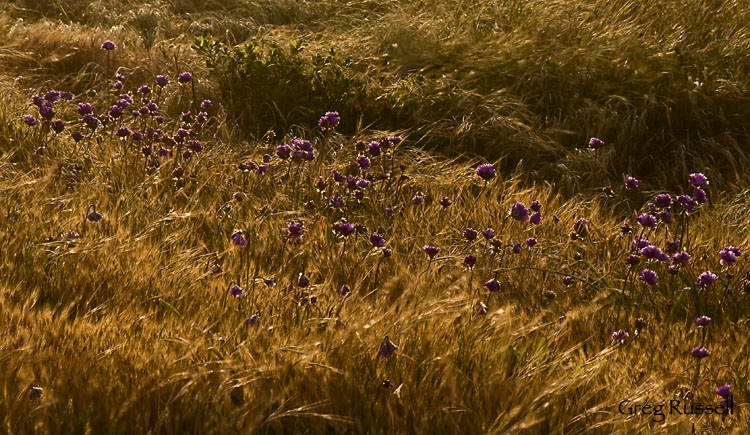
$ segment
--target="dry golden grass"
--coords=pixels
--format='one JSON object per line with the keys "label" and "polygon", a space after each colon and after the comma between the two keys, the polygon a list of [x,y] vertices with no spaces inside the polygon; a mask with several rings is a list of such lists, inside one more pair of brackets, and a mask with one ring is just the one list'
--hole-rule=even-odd
{"label": "dry golden grass", "polygon": [[[0,49],[0,256],[0,432],[15,433],[645,433],[688,433],[693,428],[711,433],[749,433],[750,363],[746,253],[733,268],[721,268],[716,252],[724,246],[750,247],[750,191],[743,189],[746,158],[741,135],[722,129],[681,150],[679,128],[643,118],[662,109],[631,95],[614,68],[608,83],[601,67],[621,53],[623,62],[640,53],[644,75],[680,70],[666,49],[705,43],[685,64],[715,66],[714,91],[686,90],[681,75],[663,86],[668,97],[680,102],[691,92],[712,108],[725,108],[747,98],[743,62],[749,34],[740,22],[749,9],[742,2],[685,3],[665,0],[637,7],[634,2],[409,2],[161,2],[151,11],[145,2],[13,1],[0,8],[0,27],[9,32]],[[115,67],[127,74],[129,90],[160,73],[194,72],[199,97],[223,101],[202,58],[188,49],[193,34],[222,35],[232,43],[260,35],[284,40],[303,35],[323,49],[334,44],[356,53],[362,69],[384,75],[385,93],[406,74],[422,69],[428,81],[399,94],[406,104],[425,102],[400,133],[407,139],[395,148],[392,168],[385,158],[374,159],[372,172],[391,171],[390,182],[374,181],[363,201],[350,200],[343,211],[326,206],[335,188],[329,170],[354,171],[354,139],[374,139],[390,132],[365,130],[324,140],[313,119],[292,119],[285,138],[250,138],[218,103],[200,137],[207,149],[190,161],[178,189],[169,158],[150,176],[136,147],[123,156],[121,142],[105,129],[100,138],[77,145],[66,135],[53,139],[40,156],[38,132],[23,125],[22,114],[35,112],[28,96],[51,89],[71,90],[102,108],[112,104],[108,90]],[[650,289],[628,275],[624,261],[630,241],[618,228],[665,185],[686,191],[686,175],[695,169],[710,174],[709,203],[690,219],[689,235],[693,266],[674,278],[656,263],[661,283]],[[663,422],[617,413],[621,400],[656,403],[677,399],[695,387],[695,403],[718,403],[715,387],[731,384],[736,414],[725,417],[667,415]],[[312,163],[290,171],[275,156],[266,175],[239,172],[237,164],[269,154],[294,135],[314,140],[319,155]],[[734,274],[723,304],[718,283],[705,309],[683,289],[703,270]],[[518,223],[507,216],[512,203],[540,200],[545,218],[539,227]],[[190,91],[178,89],[161,96],[167,131],[191,102]],[[689,351],[702,341],[693,319],[710,314],[706,345],[711,351],[694,386],[695,362]],[[463,227],[494,228],[503,249],[462,239]],[[613,138],[600,154],[571,150],[572,140],[600,134]],[[483,161],[482,154],[505,170],[485,188],[472,170]],[[618,171],[635,169],[644,182],[641,193],[623,191]],[[344,242],[331,229],[343,217],[366,228]],[[393,254],[389,259],[371,248],[367,235],[380,230]],[[700,119],[719,128],[737,120],[707,109]],[[601,86],[591,102],[581,95],[568,106],[560,102],[589,85]],[[572,239],[573,221],[583,217],[592,221],[587,237]],[[301,243],[287,237],[288,221],[303,221],[305,233]],[[391,359],[377,355],[385,335],[400,347]],[[112,65],[98,45],[107,37],[119,43]],[[540,245],[512,255],[510,245],[535,236]],[[448,156],[417,148],[417,144],[449,143]],[[234,247],[230,235],[242,228],[250,244],[245,248]],[[621,328],[631,332],[624,344],[612,345],[611,333]],[[311,280],[310,288],[287,290],[302,272]],[[99,223],[85,221],[91,203],[105,216]],[[496,276],[502,289],[492,296],[481,285]],[[226,296],[234,280],[247,294],[238,300]],[[421,250],[425,244],[442,248],[431,262]],[[461,265],[468,252],[479,258],[472,272]],[[260,328],[246,327],[245,318],[260,311]],[[489,305],[486,316],[477,316],[473,305],[480,299]],[[331,183],[321,194],[313,185],[320,174]],[[566,107],[562,114],[543,118],[544,107]],[[663,224],[651,240],[662,245],[668,236]],[[598,193],[606,183],[616,184],[614,198]],[[714,41],[695,32],[714,25]],[[45,389],[40,399],[29,399],[31,386]],[[419,191],[426,197],[422,207],[410,203]],[[454,200],[445,210],[437,202],[443,195]],[[337,292],[345,283],[353,292],[344,299]],[[384,215],[384,206],[396,207],[393,219]],[[679,120],[686,125],[696,120],[692,112]],[[272,289],[254,276],[275,279]],[[562,284],[563,275],[576,277],[572,286]],[[636,335],[637,318],[649,324]],[[67,230],[81,234],[76,240],[63,237]],[[216,262],[224,272],[208,272]]]}

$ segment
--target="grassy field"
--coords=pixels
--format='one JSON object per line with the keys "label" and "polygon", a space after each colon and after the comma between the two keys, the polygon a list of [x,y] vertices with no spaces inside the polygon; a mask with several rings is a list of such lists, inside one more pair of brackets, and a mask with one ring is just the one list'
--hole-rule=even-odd
{"label": "grassy field", "polygon": [[[0,204],[0,433],[669,433],[748,433],[750,388],[750,269],[746,261],[750,227],[748,168],[750,5],[739,1],[468,1],[144,1],[12,0],[0,6]],[[724,401],[731,415],[695,414],[696,406],[717,406]]]}

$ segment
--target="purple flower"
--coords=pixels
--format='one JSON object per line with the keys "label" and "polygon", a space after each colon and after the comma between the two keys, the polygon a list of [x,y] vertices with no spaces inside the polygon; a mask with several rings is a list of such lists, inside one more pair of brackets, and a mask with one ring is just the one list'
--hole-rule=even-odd
{"label": "purple flower", "polygon": [[520,243],[515,243],[512,248],[512,252],[515,254],[519,254],[522,250],[522,244]]}
{"label": "purple flower", "polygon": [[670,207],[672,203],[672,198],[669,194],[663,193],[656,195],[656,196],[654,200],[655,204],[659,207],[664,209]]}
{"label": "purple flower", "polygon": [[65,101],[70,101],[74,98],[74,94],[70,92],[66,91],[62,91],[64,92],[60,92],[60,98]]}
{"label": "purple flower", "polygon": [[248,241],[245,238],[241,231],[238,231],[233,234],[232,234],[231,238],[234,244],[239,247],[242,248],[246,247],[248,245]]}
{"label": "purple flower", "polygon": [[292,151],[290,146],[285,144],[283,145],[279,145],[276,149],[276,154],[283,160],[285,160],[290,157]]}
{"label": "purple flower", "polygon": [[727,398],[732,394],[731,391],[731,387],[727,384],[725,382],[725,384],[715,389],[715,393],[720,396],[726,398]]}
{"label": "purple flower", "polygon": [[704,347],[694,347],[691,352],[693,357],[699,359],[701,359],[707,357],[711,355],[710,351]]}
{"label": "purple flower", "polygon": [[562,279],[562,281],[565,286],[569,286],[572,285],[573,281],[573,279],[571,276],[567,275],[565,275]]}
{"label": "purple flower", "polygon": [[583,218],[578,218],[574,223],[573,227],[576,234],[580,236],[584,236],[589,233],[590,225],[590,220]]}
{"label": "purple flower", "polygon": [[211,108],[213,105],[212,101],[210,99],[206,99],[201,102],[201,108],[206,109],[206,110]]}
{"label": "purple flower", "polygon": [[538,225],[541,223],[542,215],[540,212],[535,212],[530,218],[529,220],[530,224],[534,225]]}
{"label": "purple flower", "polygon": [[335,191],[333,195],[331,197],[330,201],[333,207],[339,209],[343,207],[344,206],[344,202],[343,198],[338,191]]}
{"label": "purple flower", "polygon": [[347,222],[343,222],[334,226],[334,229],[340,234],[344,237],[348,237],[356,231],[355,226]]}
{"label": "purple flower", "polygon": [[658,280],[658,275],[653,271],[649,269],[645,269],[641,271],[639,275],[639,279],[649,285],[653,285],[657,284]]}
{"label": "purple flower", "polygon": [[666,253],[671,255],[677,252],[678,252],[679,249],[681,245],[681,241],[678,239],[672,242],[668,241],[666,242],[665,251]]}
{"label": "purple flower", "polygon": [[381,151],[381,147],[380,143],[373,141],[374,142],[370,142],[367,146],[367,150],[370,155],[374,157],[380,155]]}
{"label": "purple flower", "polygon": [[129,136],[130,136],[131,132],[127,127],[123,126],[121,127],[119,127],[116,133],[117,136],[121,138],[125,138]]}
{"label": "purple flower", "polygon": [[520,202],[516,202],[512,207],[510,211],[510,217],[518,221],[524,221],[528,220],[529,216],[529,212],[525,205]]}
{"label": "purple flower", "polygon": [[446,196],[444,196],[440,198],[438,202],[444,208],[445,208],[449,207],[452,203],[451,199]]}
{"label": "purple flower", "polygon": [[424,198],[421,193],[418,192],[412,199],[411,202],[414,205],[423,205],[424,203]]}
{"label": "purple flower", "polygon": [[697,279],[697,285],[705,288],[709,288],[717,281],[718,277],[714,274],[709,271],[707,271],[700,274]]}
{"label": "purple flower", "polygon": [[162,147],[158,149],[155,154],[158,157],[165,157],[169,155],[171,151],[171,150]]}
{"label": "purple flower", "polygon": [[651,244],[646,238],[636,237],[633,241],[632,245],[634,250],[639,250],[651,245]]}
{"label": "purple flower", "polygon": [[637,219],[637,222],[642,226],[649,228],[655,228],[657,225],[657,221],[656,217],[652,215],[647,213],[642,213],[644,214],[639,215]]}
{"label": "purple flower", "polygon": [[430,259],[433,259],[441,250],[441,248],[433,246],[428,245],[424,245],[426,246],[423,246],[423,251],[428,255]]}
{"label": "purple flower", "polygon": [[381,248],[385,246],[385,242],[383,237],[380,234],[376,233],[372,233],[369,238],[371,243],[375,248],[379,247]]}
{"label": "purple flower", "polygon": [[120,81],[115,81],[112,86],[114,90],[121,90],[123,86],[123,83]]}
{"label": "purple flower", "polygon": [[537,200],[535,200],[531,202],[529,208],[533,211],[537,213],[540,213],[541,211],[541,205],[539,201]]}
{"label": "purple flower", "polygon": [[78,113],[82,116],[89,114],[92,114],[94,109],[92,104],[88,103],[79,103],[77,107]]}
{"label": "purple flower", "polygon": [[530,248],[534,247],[538,242],[536,238],[529,238],[525,240],[525,244]]}
{"label": "purple flower", "polygon": [[629,266],[633,266],[639,264],[641,260],[639,255],[631,254],[625,259],[625,264]]}
{"label": "purple flower", "polygon": [[470,241],[475,240],[478,234],[478,232],[472,228],[466,228],[463,232],[463,237],[468,240]]}
{"label": "purple flower", "polygon": [[365,179],[359,179],[356,184],[356,186],[360,189],[364,189],[370,186],[370,181]]}
{"label": "purple flower", "polygon": [[484,283],[483,286],[484,287],[489,291],[493,293],[498,292],[500,289],[500,283],[494,278]]}
{"label": "purple flower", "polygon": [[260,326],[260,315],[261,314],[257,313],[245,319],[245,322],[246,326],[254,328],[259,328]]}
{"label": "purple flower", "polygon": [[683,264],[681,265],[686,265],[690,263],[691,257],[687,252],[682,251],[673,255],[672,260],[672,264],[674,265]]}
{"label": "purple flower", "polygon": [[44,102],[44,98],[38,95],[34,95],[30,98],[32,98],[32,102],[34,106],[40,107]]}
{"label": "purple flower", "polygon": [[648,259],[653,259],[661,261],[668,261],[669,257],[661,251],[661,249],[655,246],[651,245],[643,248],[640,252],[641,255]]}
{"label": "purple flower", "polygon": [[392,207],[385,207],[384,209],[384,213],[389,217],[392,217],[394,212]]}
{"label": "purple flower", "polygon": [[346,285],[344,283],[340,289],[338,293],[339,293],[339,296],[344,297],[350,293],[350,288]]}
{"label": "purple flower", "polygon": [[203,150],[204,148],[200,142],[199,140],[188,140],[187,143],[186,147],[190,150],[195,152],[199,152]]}
{"label": "purple flower", "polygon": [[326,112],[326,114],[320,118],[318,122],[321,129],[326,130],[332,130],[336,128],[339,124],[340,120],[338,112]]}
{"label": "purple flower", "polygon": [[118,105],[113,105],[112,107],[111,105],[109,112],[109,116],[115,119],[119,118],[122,115],[123,111],[122,107]]}
{"label": "purple flower", "polygon": [[116,49],[116,46],[114,42],[110,40],[107,40],[102,43],[101,48],[102,49],[107,51],[111,51]]}
{"label": "purple flower", "polygon": [[483,237],[487,240],[490,240],[494,238],[495,236],[494,230],[493,229],[489,227],[482,231],[482,233]]}
{"label": "purple flower", "polygon": [[86,217],[88,221],[93,222],[98,222],[102,220],[103,219],[103,215],[95,210],[90,213]]}
{"label": "purple flower", "polygon": [[464,258],[463,263],[464,266],[468,268],[473,268],[477,260],[476,256],[475,256],[471,254],[467,254]]}
{"label": "purple flower", "polygon": [[669,265],[667,269],[667,273],[668,273],[671,275],[675,275],[678,273],[678,269],[673,265]]}
{"label": "purple flower", "polygon": [[50,103],[44,103],[39,109],[40,116],[45,119],[50,120],[55,114],[53,107]]}
{"label": "purple flower", "polygon": [[588,146],[588,147],[592,149],[597,150],[603,147],[605,143],[601,140],[599,138],[593,137],[589,139]]}
{"label": "purple flower", "polygon": [[382,250],[383,256],[386,258],[390,258],[392,254],[392,250],[384,247]]}
{"label": "purple flower", "polygon": [[287,223],[287,228],[290,236],[294,237],[299,240],[301,240],[303,235],[303,223],[301,222],[297,222],[291,221]]}
{"label": "purple flower", "polygon": [[231,288],[230,292],[233,298],[240,298],[244,296],[244,291],[240,286],[236,285],[235,285]]}
{"label": "purple flower", "polygon": [[690,197],[686,195],[679,195],[677,198],[677,202],[679,202],[683,207],[683,211],[688,215],[694,211],[695,207],[695,201]]}
{"label": "purple flower", "polygon": [[688,179],[689,184],[693,186],[698,187],[708,186],[709,182],[707,178],[704,174],[700,173],[693,173],[689,175],[689,181]]}
{"label": "purple flower", "polygon": [[737,257],[741,256],[741,252],[737,247],[729,246],[731,247],[726,247],[719,251],[720,263],[723,266],[733,266],[737,260]]}
{"label": "purple flower", "polygon": [[664,210],[657,212],[657,217],[663,222],[668,225],[672,224],[674,220],[672,215],[669,211],[665,210]]}
{"label": "purple flower", "polygon": [[44,99],[49,102],[52,103],[57,102],[61,94],[57,91],[50,91],[45,94]]}
{"label": "purple flower", "polygon": [[84,137],[82,133],[80,131],[76,130],[71,135],[71,136],[76,143],[80,142]]}
{"label": "purple flower", "polygon": [[33,127],[39,124],[39,120],[38,120],[31,115],[25,115],[24,117],[24,121],[29,127]]}
{"label": "purple flower", "polygon": [[29,399],[32,400],[39,399],[43,394],[43,388],[34,386],[32,386],[29,391]]}
{"label": "purple flower", "polygon": [[65,123],[61,120],[59,119],[51,123],[51,127],[55,133],[60,133],[64,130],[65,126]]}
{"label": "purple flower", "polygon": [[370,167],[370,160],[367,156],[362,155],[356,158],[356,160],[360,167],[362,171],[367,171]]}
{"label": "purple flower", "polygon": [[275,287],[276,283],[274,280],[267,278],[263,278],[264,283],[268,288],[272,288]]}
{"label": "purple flower", "polygon": [[309,286],[310,285],[310,281],[308,277],[303,273],[300,273],[300,274],[297,285],[301,288],[305,288]]}
{"label": "purple flower", "polygon": [[142,85],[138,88],[138,92],[143,94],[146,95],[151,94],[152,92],[151,88],[147,85]]}
{"label": "purple flower", "polygon": [[167,86],[170,82],[170,81],[167,75],[158,75],[154,78],[158,86],[163,87]]}
{"label": "purple flower", "polygon": [[707,326],[711,321],[712,320],[710,317],[704,316],[700,316],[702,317],[698,317],[695,321],[698,326],[703,327]]}
{"label": "purple flower", "polygon": [[619,342],[621,343],[625,341],[629,336],[629,333],[624,330],[620,329],[612,333],[612,337],[615,342]]}
{"label": "purple flower", "polygon": [[379,351],[379,355],[384,358],[389,358],[395,354],[398,349],[397,345],[390,341],[389,337],[386,335],[380,347]]}
{"label": "purple flower", "polygon": [[628,220],[625,220],[621,226],[620,229],[621,234],[623,235],[627,235],[631,233],[632,232],[632,228],[631,228]]}
{"label": "purple flower", "polygon": [[698,203],[701,204],[705,204],[707,201],[706,193],[703,189],[699,187],[695,187],[693,195]]}
{"label": "purple flower", "polygon": [[191,73],[189,72],[183,72],[179,74],[178,78],[178,82],[181,83],[189,83],[192,79],[193,78]]}
{"label": "purple flower", "polygon": [[495,177],[495,167],[491,164],[482,164],[477,167],[476,171],[476,175],[483,179],[486,183],[491,180]]}
{"label": "purple flower", "polygon": [[626,179],[625,184],[627,189],[634,189],[638,188],[641,182],[641,181],[629,176]]}
{"label": "purple flower", "polygon": [[215,275],[220,273],[224,271],[223,270],[221,266],[217,264],[213,264],[209,270],[210,273]]}

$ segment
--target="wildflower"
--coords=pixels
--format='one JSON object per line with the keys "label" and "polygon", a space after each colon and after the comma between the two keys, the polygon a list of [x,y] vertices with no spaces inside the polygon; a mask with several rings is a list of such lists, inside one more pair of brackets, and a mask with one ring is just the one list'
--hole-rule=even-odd
{"label": "wildflower", "polygon": [[498,292],[500,289],[500,283],[494,278],[484,283],[483,286],[484,287],[489,291],[493,293]]}
{"label": "wildflower", "polygon": [[241,248],[247,247],[248,243],[248,242],[241,231],[236,231],[231,237],[232,240],[235,245]]}
{"label": "wildflower", "polygon": [[291,148],[289,145],[283,144],[284,145],[279,145],[276,149],[276,154],[283,160],[285,160],[289,158],[291,154]]}
{"label": "wildflower", "polygon": [[538,242],[536,238],[529,238],[525,240],[525,244],[530,248],[534,247]]}
{"label": "wildflower", "polygon": [[693,357],[699,359],[701,359],[707,357],[711,355],[710,351],[704,347],[694,347],[691,352]]}
{"label": "wildflower", "polygon": [[178,78],[178,82],[181,83],[189,83],[192,79],[193,78],[191,73],[189,72],[183,72],[179,74]]}
{"label": "wildflower", "polygon": [[52,103],[57,102],[61,94],[57,91],[50,91],[45,94],[44,99],[49,102]]}
{"label": "wildflower", "polygon": [[591,137],[588,143],[588,147],[592,149],[597,150],[603,147],[605,143],[600,139],[595,137]]}
{"label": "wildflower", "polygon": [[235,285],[231,288],[230,292],[233,298],[240,298],[244,296],[244,291],[240,286],[236,285]]}
{"label": "wildflower", "polygon": [[671,206],[672,202],[672,198],[669,194],[663,193],[662,194],[658,194],[654,199],[655,205],[663,209],[668,208]]}
{"label": "wildflower", "polygon": [[645,269],[641,271],[639,275],[639,279],[649,285],[653,285],[657,284],[658,280],[658,275],[653,271],[649,269]]}
{"label": "wildflower", "polygon": [[310,281],[308,277],[303,273],[300,273],[300,274],[297,285],[301,288],[305,288],[309,286],[310,285]]}
{"label": "wildflower", "polygon": [[488,309],[487,305],[484,302],[480,301],[476,304],[476,315],[479,316],[483,316],[487,314]]}
{"label": "wildflower", "polygon": [[691,257],[687,252],[682,251],[673,255],[672,260],[672,264],[674,265],[683,264],[681,265],[686,265],[690,263]]}
{"label": "wildflower", "polygon": [[533,200],[530,204],[529,208],[533,211],[537,213],[540,213],[541,211],[541,205],[539,201],[537,200]]}
{"label": "wildflower", "polygon": [[699,187],[695,187],[693,195],[698,203],[701,204],[705,204],[707,201],[706,193],[703,189]]}
{"label": "wildflower", "polygon": [[290,236],[294,237],[299,240],[301,240],[303,235],[303,231],[302,229],[303,223],[301,222],[295,222],[291,221],[287,223],[287,228]]}
{"label": "wildflower", "polygon": [[121,90],[123,86],[123,84],[122,82],[118,80],[113,83],[113,89],[117,90]]}
{"label": "wildflower", "polygon": [[342,298],[350,293],[350,289],[345,283],[340,289],[338,293]]}
{"label": "wildflower", "polygon": [[510,217],[518,221],[524,221],[528,220],[529,216],[529,212],[525,205],[520,202],[516,202],[512,207],[510,213]]}
{"label": "wildflower", "polygon": [[641,182],[641,181],[629,176],[628,175],[625,182],[626,188],[632,190],[638,188]]}
{"label": "wildflower", "polygon": [[530,218],[529,220],[530,224],[534,225],[538,225],[541,223],[542,215],[540,212],[535,212]]}
{"label": "wildflower", "polygon": [[158,75],[154,78],[158,86],[163,87],[167,86],[170,82],[170,81],[167,75]]}
{"label": "wildflower", "polygon": [[726,398],[728,398],[731,394],[731,387],[727,384],[725,382],[725,384],[715,389],[715,393],[720,396]]}
{"label": "wildflower", "polygon": [[356,231],[355,227],[351,224],[347,222],[343,222],[334,226],[334,227],[338,233],[344,237],[348,237]]}
{"label": "wildflower", "polygon": [[690,185],[697,187],[701,187],[708,186],[709,182],[707,178],[704,174],[700,173],[693,173],[689,175],[689,179],[688,181]]}
{"label": "wildflower", "polygon": [[631,254],[625,260],[625,264],[629,266],[633,266],[639,264],[641,259],[639,255]]}
{"label": "wildflower", "polygon": [[681,245],[681,241],[679,239],[672,242],[668,241],[666,242],[665,251],[666,253],[671,255],[677,252],[679,249]]}
{"label": "wildflower", "polygon": [[332,130],[336,128],[339,124],[340,120],[338,112],[326,112],[326,114],[319,119],[318,123],[322,130]]}
{"label": "wildflower", "polygon": [[201,102],[201,108],[206,109],[206,110],[211,108],[213,105],[212,101],[210,99],[206,99]]}
{"label": "wildflower", "polygon": [[199,152],[203,150],[204,148],[200,142],[199,140],[188,140],[187,143],[186,147],[190,150],[195,152]]}
{"label": "wildflower", "polygon": [[651,245],[643,248],[640,252],[642,256],[648,259],[653,259],[661,261],[669,261],[669,256],[662,252],[661,249],[655,246]]}
{"label": "wildflower", "polygon": [[356,161],[359,165],[362,171],[367,171],[370,167],[370,160],[367,156],[362,155],[358,157],[357,157]]}
{"label": "wildflower", "polygon": [[60,92],[60,99],[61,99],[65,101],[70,101],[75,97],[73,93],[66,91],[62,91],[64,92]]}
{"label": "wildflower", "polygon": [[652,215],[647,213],[642,213],[644,214],[639,215],[637,219],[637,222],[642,226],[649,228],[654,228],[657,226],[657,222],[656,218]]}
{"label": "wildflower", "polygon": [[651,245],[651,243],[645,238],[640,237],[636,237],[633,241],[632,245],[634,250],[639,250]]}
{"label": "wildflower", "polygon": [[51,123],[51,127],[55,133],[60,133],[64,130],[65,126],[65,123],[61,120],[59,119]]}
{"label": "wildflower", "polygon": [[470,241],[475,240],[478,234],[479,233],[475,230],[471,228],[466,228],[463,232],[463,237],[468,240]]}
{"label": "wildflower", "polygon": [[386,207],[385,206],[384,211],[386,215],[386,216],[391,217],[393,216],[394,212],[392,207]]}
{"label": "wildflower", "polygon": [[624,330],[620,329],[612,333],[612,337],[615,342],[619,342],[621,343],[625,341],[629,336],[629,333]]}
{"label": "wildflower", "polygon": [[367,146],[367,151],[370,155],[374,157],[380,155],[381,151],[381,147],[380,143],[376,142],[370,142]]}
{"label": "wildflower", "polygon": [[621,234],[623,235],[627,235],[632,233],[632,228],[631,228],[628,220],[625,220],[621,226],[620,229]]}
{"label": "wildflower", "polygon": [[32,102],[34,106],[40,107],[44,102],[44,98],[38,95],[34,95],[30,98],[32,98]]}
{"label": "wildflower", "polygon": [[711,321],[712,320],[710,317],[704,316],[700,316],[702,317],[698,317],[695,321],[698,326],[703,327],[707,326]]}
{"label": "wildflower", "polygon": [[137,141],[141,141],[143,138],[143,134],[140,132],[133,132],[131,136],[133,140]]}
{"label": "wildflower", "polygon": [[471,254],[467,254],[464,258],[463,263],[464,266],[468,268],[473,268],[476,263],[477,259],[476,256],[475,256]]}
{"label": "wildflower", "polygon": [[705,288],[709,288],[717,281],[718,277],[714,274],[709,271],[707,271],[700,274],[697,279],[697,285]]}
{"label": "wildflower", "polygon": [[445,208],[449,207],[452,203],[451,199],[446,196],[444,196],[440,198],[438,202],[444,208]]}
{"label": "wildflower", "polygon": [[565,286],[569,286],[572,285],[573,281],[573,279],[571,276],[567,275],[565,275],[562,279],[562,281]]}
{"label": "wildflower", "polygon": [[738,248],[732,247],[726,247],[719,251],[720,263],[723,266],[733,266],[737,260],[737,257],[741,254]]}
{"label": "wildflower", "polygon": [[491,164],[482,164],[477,167],[476,171],[476,175],[483,179],[486,183],[491,180],[495,177],[495,167]]}
{"label": "wildflower", "polygon": [[101,48],[102,49],[107,51],[111,51],[116,49],[116,46],[114,42],[110,40],[107,40],[102,43]]}
{"label": "wildflower", "polygon": [[[359,179],[356,184],[356,185],[359,189],[363,189],[367,188],[370,184],[370,181],[365,179]],[[423,197],[422,200],[423,202]]]}
{"label": "wildflower", "polygon": [[392,250],[384,247],[382,250],[382,253],[385,258],[390,258],[392,255]]}
{"label": "wildflower", "polygon": [[372,233],[369,238],[370,241],[374,248],[375,247],[379,247],[381,248],[385,246],[384,238],[379,234],[377,233]]}
{"label": "wildflower", "polygon": [[494,238],[495,236],[494,230],[493,229],[489,227],[482,231],[482,233],[483,237],[487,240],[490,240]]}
{"label": "wildflower", "polygon": [[44,103],[39,109],[40,116],[45,119],[48,120],[52,119],[52,118],[55,114],[53,107],[50,103]]}
{"label": "wildflower", "polygon": [[213,264],[209,270],[210,273],[215,275],[223,272],[223,270],[221,266],[217,264]]}
{"label": "wildflower", "polygon": [[171,150],[161,147],[155,153],[156,156],[159,157],[164,157],[168,156],[171,152]]}
{"label": "wildflower", "polygon": [[94,210],[90,213],[86,217],[88,221],[93,222],[98,222],[102,220],[103,216],[102,214]]}
{"label": "wildflower", "polygon": [[428,255],[430,259],[433,259],[441,250],[441,248],[433,246],[428,245],[424,245],[426,246],[423,246],[423,251]]}
{"label": "wildflower", "polygon": [[89,103],[79,103],[77,107],[78,113],[82,116],[93,113],[93,105]]}
{"label": "wildflower", "polygon": [[688,215],[694,211],[695,207],[695,201],[690,197],[686,195],[680,195],[677,197],[677,201],[683,206],[683,211]]}
{"label": "wildflower", "polygon": [[519,254],[521,252],[522,248],[522,247],[521,243],[515,243],[512,248],[512,252],[515,254]]}
{"label": "wildflower", "polygon": [[421,192],[419,192],[415,194],[416,195],[412,198],[411,203],[414,205],[423,205],[424,203],[424,197]]}
{"label": "wildflower", "polygon": [[131,132],[127,127],[123,126],[121,127],[119,127],[116,133],[117,136],[121,138],[125,138],[129,136],[130,136]]}
{"label": "wildflower", "polygon": [[367,149],[367,145],[361,140],[357,140],[355,143],[355,149],[358,151],[363,151]]}
{"label": "wildflower", "polygon": [[274,280],[267,278],[263,278],[264,283],[268,288],[272,288],[275,287],[276,283]]}
{"label": "wildflower", "polygon": [[38,120],[31,115],[25,115],[24,117],[24,121],[29,127],[33,127],[39,124],[39,120]]}
{"label": "wildflower", "polygon": [[662,210],[657,213],[658,218],[663,222],[668,225],[672,224],[674,222],[674,218],[670,212],[666,210]]}
{"label": "wildflower", "polygon": [[259,312],[255,312],[257,313],[245,319],[245,324],[249,327],[255,328],[259,328],[260,326],[260,316]]}
{"label": "wildflower", "polygon": [[138,92],[143,94],[146,95],[151,94],[152,92],[151,88],[147,85],[142,85],[138,87]]}
{"label": "wildflower", "polygon": [[389,337],[386,335],[383,341],[380,346],[379,355],[384,358],[389,358],[395,354],[398,349],[397,345],[390,341]]}
{"label": "wildflower", "polygon": [[29,391],[29,399],[32,400],[39,399],[43,394],[43,388],[34,386],[32,386]]}
{"label": "wildflower", "polygon": [[76,143],[80,142],[84,137],[82,133],[80,131],[76,130],[71,135],[71,136]]}
{"label": "wildflower", "polygon": [[344,202],[343,198],[338,191],[335,191],[330,200],[331,204],[334,208],[341,208],[344,206]]}

